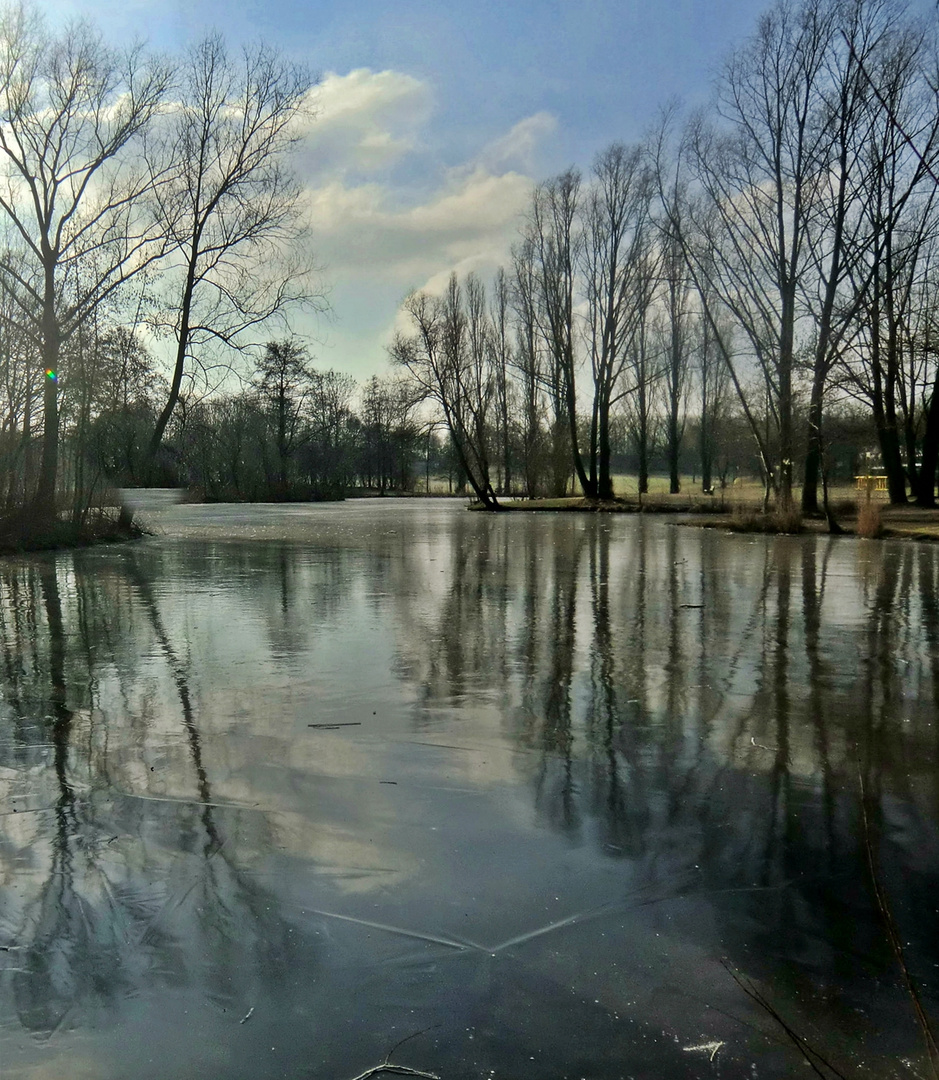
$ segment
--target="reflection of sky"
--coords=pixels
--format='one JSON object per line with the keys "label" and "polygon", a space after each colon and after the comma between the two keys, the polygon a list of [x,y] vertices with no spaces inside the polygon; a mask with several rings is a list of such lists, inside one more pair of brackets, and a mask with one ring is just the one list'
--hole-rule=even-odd
{"label": "reflection of sky", "polygon": [[[472,1076],[512,1063],[512,1038],[529,1053],[512,1075],[546,1076],[526,1061],[550,1046],[601,1076],[618,1074],[602,1053],[644,1060],[621,1026],[636,1024],[655,1062],[711,1031],[728,1040],[727,1055],[756,1053],[767,1076],[787,1076],[792,1063],[771,1041],[726,1019],[747,1009],[718,962],[722,955],[771,984],[804,1023],[816,1021],[799,988],[832,985],[908,1048],[902,998],[873,995],[866,978],[891,964],[866,900],[853,811],[858,748],[884,820],[883,868],[921,968],[930,957],[931,909],[923,906],[939,862],[934,816],[937,641],[930,624],[937,550],[808,538],[771,541],[674,528],[653,519],[466,514],[461,504],[374,502],[338,507],[174,507],[158,516],[166,535],[136,546],[59,556],[54,581],[63,616],[68,789],[62,790],[52,765],[49,718],[63,713],[49,691],[48,598],[19,563],[1,575],[5,663],[31,633],[38,659],[15,672],[4,693],[7,722],[31,702],[27,725],[0,738],[2,804],[36,812],[0,817],[0,943],[27,949],[0,955],[0,1026],[17,1077],[91,1039],[100,1076],[137,1072],[154,1039],[173,1037],[164,1066],[195,1052],[204,1076],[281,1075],[310,1054],[337,1076],[374,1065],[399,1037],[435,1023],[441,1032],[405,1062]],[[56,1010],[30,1006],[46,1052],[22,1028],[24,986],[41,983],[30,934],[55,958]],[[848,1038],[858,1020],[824,1012],[825,1038]],[[463,1055],[466,1032],[477,1032],[481,1073]],[[550,1041],[572,1025],[586,1040],[563,1048]],[[838,939],[841,907],[851,908],[851,946]]]}

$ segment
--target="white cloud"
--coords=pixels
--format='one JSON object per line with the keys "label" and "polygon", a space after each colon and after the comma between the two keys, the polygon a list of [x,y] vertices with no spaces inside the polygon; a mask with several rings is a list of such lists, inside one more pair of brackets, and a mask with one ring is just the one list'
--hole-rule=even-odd
{"label": "white cloud", "polygon": [[535,154],[542,144],[556,129],[557,123],[555,118],[549,113],[542,111],[520,121],[513,126],[510,131],[489,143],[478,156],[479,164],[493,171],[508,168],[518,169],[529,172],[533,169]]}
{"label": "white cloud", "polygon": [[310,193],[311,221],[321,258],[327,263],[330,277],[352,275],[379,277],[402,288],[421,286],[433,275],[473,262],[498,261],[505,256],[531,189],[531,179],[513,172],[496,176],[477,168],[471,173],[447,181],[429,200],[411,207],[394,206],[394,193],[377,183],[348,188],[337,180]]}
{"label": "white cloud", "polygon": [[411,289],[441,290],[453,269],[462,275],[473,269],[486,277],[507,259],[534,182],[531,171],[536,150],[555,130],[554,118],[543,112],[526,117],[461,162],[444,169],[429,151],[433,98],[426,84],[403,73],[360,69],[343,76],[328,74],[316,94],[317,117],[303,151],[302,165],[316,254],[333,286],[334,317],[331,321],[328,355],[322,358],[332,366],[345,366],[359,376],[381,364],[404,295]]}
{"label": "white cloud", "polygon": [[409,75],[392,71],[374,72],[363,67],[344,75],[328,73],[313,93],[311,103],[316,117],[299,155],[298,168],[309,177],[371,173],[386,168],[416,148],[419,130],[426,124],[432,111],[432,96],[426,84]]}

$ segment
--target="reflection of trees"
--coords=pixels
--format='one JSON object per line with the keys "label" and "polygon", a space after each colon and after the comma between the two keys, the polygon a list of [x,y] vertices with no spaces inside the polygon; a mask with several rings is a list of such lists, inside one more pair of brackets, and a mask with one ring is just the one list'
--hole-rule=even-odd
{"label": "reflection of trees", "polygon": [[[872,859],[908,948],[907,962],[932,980],[933,954],[939,926],[935,904],[935,875],[939,857],[939,842],[935,830],[939,784],[936,777],[935,709],[939,701],[939,652],[936,637],[936,553],[918,551],[915,545],[875,545],[876,551],[864,567],[864,582],[869,614],[862,658],[859,697],[862,720],[855,748],[856,762],[871,831]],[[932,720],[924,725],[918,721],[923,712],[930,712]]]}
{"label": "reflection of trees", "polygon": [[186,668],[178,656],[168,634],[154,597],[151,583],[132,556],[128,561],[128,575],[146,613],[155,637],[166,660],[174,682],[180,703],[183,724],[195,774],[198,797],[201,807],[201,820],[205,835],[204,852],[207,862],[222,846],[212,811],[212,799],[208,778],[203,760],[201,738],[196,724]]}
{"label": "reflection of trees", "polygon": [[75,857],[69,839],[80,831],[75,799],[68,775],[69,740],[73,715],[66,702],[65,668],[65,641],[60,597],[54,563],[44,562],[39,569],[40,587],[48,634],[48,699],[54,773],[58,790],[53,809],[52,858],[48,880],[31,912],[34,929],[31,946],[14,978],[14,990],[19,1014],[25,1027],[34,1031],[49,1032],[54,1031],[70,1006],[76,987],[68,957],[61,954],[62,942],[68,942],[66,949],[80,951],[87,945],[87,923],[82,918],[74,887]]}
{"label": "reflection of trees", "polygon": [[[551,574],[552,587],[547,606],[547,631],[544,641],[544,659],[537,680],[540,684],[542,720],[536,738],[540,753],[540,769],[535,781],[536,805],[555,826],[566,831],[577,830],[580,811],[573,789],[573,761],[572,700],[578,620],[577,611],[578,575],[566,572],[569,566],[579,567],[583,550],[582,536],[576,534],[568,544],[553,547]],[[532,712],[530,697],[525,708]]]}
{"label": "reflection of trees", "polygon": [[[429,674],[422,682],[423,702],[431,709],[459,689],[463,709],[497,682],[513,739],[526,751],[512,760],[530,778],[537,811],[547,824],[572,835],[589,835],[611,856],[630,860],[646,897],[710,896],[736,950],[759,944],[753,955],[778,955],[781,941],[799,969],[851,981],[870,966],[889,971],[892,963],[870,895],[858,816],[858,753],[866,790],[877,807],[878,861],[905,920],[920,919],[934,934],[916,933],[925,958],[935,954],[935,913],[927,898],[939,875],[935,715],[939,692],[935,553],[883,548],[855,577],[855,546],[823,538],[768,542],[592,517],[493,521],[485,544],[473,521],[452,533],[450,589],[434,618],[411,622],[401,646],[413,674],[447,671],[446,686]],[[513,541],[492,555],[492,536],[511,527]]]}
{"label": "reflection of trees", "polygon": [[[80,555],[20,565],[10,563],[0,574],[2,620],[0,658],[5,676],[3,709],[18,718],[3,746],[3,757],[28,781],[10,794],[20,812],[0,816],[0,874],[17,882],[0,900],[0,943],[15,950],[16,966],[6,975],[22,1026],[40,1036],[51,1034],[71,1011],[116,1011],[141,986],[162,981],[195,986],[217,1007],[241,1006],[257,982],[283,972],[289,938],[272,900],[240,866],[232,835],[242,843],[255,831],[257,845],[269,845],[265,817],[227,809],[214,803],[187,667],[165,624],[151,581],[131,557],[127,575],[102,569]],[[173,781],[193,794],[172,798],[153,797],[139,763],[164,739],[163,717],[125,717],[112,708],[133,701],[140,673],[119,649],[140,649],[141,635],[123,641],[106,638],[103,629],[131,623],[142,611],[172,679],[192,779]],[[120,690],[105,700],[100,687],[118,672]]]}

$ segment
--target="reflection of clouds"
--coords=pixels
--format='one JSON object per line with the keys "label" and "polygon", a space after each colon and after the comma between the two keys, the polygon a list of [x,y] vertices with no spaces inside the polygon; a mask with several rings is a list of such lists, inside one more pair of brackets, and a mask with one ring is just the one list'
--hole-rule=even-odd
{"label": "reflection of clouds", "polygon": [[[318,822],[313,829],[308,812],[279,812],[272,815],[275,842],[281,855],[304,860],[311,867],[316,878],[330,882],[339,894],[366,894],[376,890],[397,887],[419,871],[419,862],[412,853],[395,849],[385,844],[378,844],[362,836],[360,828]],[[375,800],[362,808],[374,821],[396,814],[391,799]]]}

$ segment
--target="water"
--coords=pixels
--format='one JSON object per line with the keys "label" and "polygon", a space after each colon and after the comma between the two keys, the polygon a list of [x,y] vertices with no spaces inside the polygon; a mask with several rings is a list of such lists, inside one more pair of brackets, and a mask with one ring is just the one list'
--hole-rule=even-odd
{"label": "water", "polygon": [[874,897],[869,856],[926,1011],[935,1014],[939,969],[939,547],[844,540],[731,536],[632,516],[468,514],[459,502],[365,502],[313,507],[168,507],[152,515],[160,534],[137,545],[0,561],[0,1076],[18,1078],[333,1078],[347,1080],[385,1060],[446,1078],[785,1076],[810,1073],[778,1022],[743,989],[748,987],[847,1076],[926,1076],[924,1045]]}

